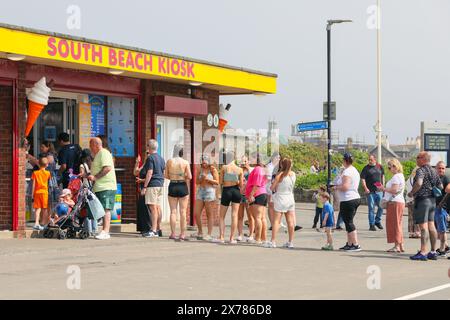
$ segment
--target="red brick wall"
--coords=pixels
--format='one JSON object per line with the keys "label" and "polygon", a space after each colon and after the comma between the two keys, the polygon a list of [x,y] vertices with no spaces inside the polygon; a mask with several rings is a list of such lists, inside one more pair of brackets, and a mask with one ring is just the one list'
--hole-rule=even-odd
{"label": "red brick wall", "polygon": [[[142,154],[145,154],[145,147],[147,140],[155,137],[152,134],[154,119],[156,116],[154,107],[152,103],[152,97],[158,95],[169,95],[190,98],[194,98],[207,100],[208,104],[208,112],[213,114],[218,114],[219,106],[219,93],[215,91],[198,88],[192,88],[191,94],[188,93],[189,86],[158,81],[143,80],[142,83],[142,132],[143,136],[141,148]],[[185,154],[185,158],[191,160],[191,150],[188,146],[190,142],[185,136],[185,143],[186,147]],[[185,118],[184,124],[184,128],[192,133],[192,118]],[[208,128],[206,117],[195,117],[195,121],[202,121],[202,131]],[[187,217],[188,226],[190,222],[190,210],[188,210]],[[203,148],[210,143],[207,142],[203,142]],[[206,216],[204,213],[202,220],[206,221]]]}
{"label": "red brick wall", "polygon": [[[153,135],[153,122],[156,116],[152,102],[152,96],[164,94],[185,97],[190,97],[188,90],[189,86],[156,81],[141,80],[141,133],[142,137],[139,149],[141,155],[144,156],[146,143]],[[135,179],[133,175],[133,169],[135,158],[118,158],[115,165],[126,170],[117,173],[117,181],[122,184],[123,193],[122,200],[122,206],[123,214],[122,219],[126,222],[133,222],[136,217],[136,188]],[[25,75],[26,64],[19,64],[18,97],[19,140],[23,139],[22,135],[24,131],[26,122],[26,114]],[[26,190],[25,173],[25,166],[26,162],[24,149],[20,148],[19,153],[19,229],[24,231],[25,225],[25,194]],[[194,88],[193,97],[207,100],[209,112],[213,114],[218,114],[219,96],[218,92],[199,88]],[[1,199],[5,193],[0,191],[0,228],[6,228],[10,229],[12,225],[11,196],[7,199],[10,207],[9,213],[4,214],[3,205],[8,205]],[[5,112],[3,108],[8,108],[3,100],[9,100],[9,113],[12,118],[12,92],[9,98],[2,92],[0,95],[0,110]],[[11,148],[11,128],[2,127],[0,131],[0,146],[4,143],[3,136],[7,131],[9,135],[8,139],[9,147]],[[207,129],[206,117],[196,117],[196,120],[202,121],[202,130]],[[0,180],[0,187],[10,192],[11,186],[7,187]],[[187,119],[186,124],[186,129],[190,129],[191,121]],[[4,172],[3,164],[0,159],[0,172]],[[11,158],[10,156],[8,162],[11,167]],[[191,150],[186,150],[188,156]],[[11,149],[7,153],[12,154]],[[207,146],[207,142],[202,145]],[[7,177],[11,175],[6,174]]]}
{"label": "red brick wall", "polygon": [[17,92],[18,102],[17,110],[18,124],[18,145],[17,145],[19,157],[18,180],[18,187],[19,191],[18,198],[18,227],[19,235],[23,235],[26,225],[26,179],[26,151],[21,145],[24,135],[26,124],[26,112],[27,108],[26,87],[26,83],[25,79],[26,75],[26,64],[22,63],[18,63],[18,70]]}
{"label": "red brick wall", "polygon": [[12,169],[12,118],[13,96],[12,87],[0,87],[0,114],[2,114],[2,124],[0,127],[0,148],[1,152],[0,161],[0,230],[12,230],[12,181],[11,177]]}
{"label": "red brick wall", "polygon": [[135,179],[133,173],[135,158],[115,158],[115,164],[116,168],[126,169],[123,171],[117,171],[116,173],[117,183],[121,184],[122,188],[122,220],[124,223],[129,222],[135,222],[136,216],[136,205],[137,195]]}

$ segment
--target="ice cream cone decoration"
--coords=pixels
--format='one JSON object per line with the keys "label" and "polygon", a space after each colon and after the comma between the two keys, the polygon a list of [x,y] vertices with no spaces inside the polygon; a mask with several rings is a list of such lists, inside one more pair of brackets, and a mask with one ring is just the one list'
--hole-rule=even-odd
{"label": "ice cream cone decoration", "polygon": [[231,104],[228,104],[225,108],[222,103],[221,105],[220,103],[219,110],[219,132],[223,132],[228,123],[228,114],[231,107]]}
{"label": "ice cream cone decoration", "polygon": [[25,133],[25,138],[29,135],[34,125],[40,114],[44,108],[48,103],[49,97],[51,90],[46,84],[46,78],[44,77],[39,80],[39,81],[35,83],[33,87],[27,96],[29,103],[27,122]]}

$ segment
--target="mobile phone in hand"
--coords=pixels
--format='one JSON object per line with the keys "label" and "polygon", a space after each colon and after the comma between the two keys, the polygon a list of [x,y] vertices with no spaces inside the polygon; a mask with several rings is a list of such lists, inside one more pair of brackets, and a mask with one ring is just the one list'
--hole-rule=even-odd
{"label": "mobile phone in hand", "polygon": [[382,184],[379,182],[375,182],[374,185],[378,188],[382,187]]}

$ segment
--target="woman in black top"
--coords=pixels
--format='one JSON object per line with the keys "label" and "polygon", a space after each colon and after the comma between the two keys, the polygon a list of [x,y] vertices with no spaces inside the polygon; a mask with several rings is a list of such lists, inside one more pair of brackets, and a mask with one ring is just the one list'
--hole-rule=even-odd
{"label": "woman in black top", "polygon": [[141,193],[142,188],[143,190],[145,179],[147,174],[147,170],[145,166],[145,160],[140,167],[141,162],[141,158],[142,157],[138,156],[135,164],[134,171],[134,175],[136,178],[136,182],[139,186],[138,198],[137,203],[137,231],[142,233],[142,235],[146,234],[152,230],[151,213],[149,207],[145,203],[145,197]]}

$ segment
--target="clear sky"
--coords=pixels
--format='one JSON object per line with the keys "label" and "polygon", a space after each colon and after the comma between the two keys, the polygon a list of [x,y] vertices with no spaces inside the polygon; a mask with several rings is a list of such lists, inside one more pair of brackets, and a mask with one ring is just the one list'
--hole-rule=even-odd
{"label": "clear sky", "polygon": [[[322,104],[326,99],[326,36],[325,25],[327,19],[354,19],[354,24],[334,25],[332,33],[332,97],[337,103],[337,120],[333,124],[343,141],[346,136],[365,138],[366,142],[374,142],[375,134],[373,128],[376,122],[376,31],[367,27],[368,9],[377,0],[205,0],[123,1],[51,0],[31,1],[16,0],[2,3],[0,22],[59,32],[138,47],[275,73],[279,75],[277,95],[263,97],[251,96],[222,97],[224,103],[232,103],[231,126],[242,128],[266,128],[268,119],[274,117],[278,122],[282,133],[289,133],[291,124],[301,121],[314,121],[322,119]],[[450,121],[450,0],[382,0],[382,86],[383,130],[392,143],[403,143],[407,137],[419,136],[421,120],[433,120]],[[66,11],[70,5],[78,5],[81,10],[81,30],[69,30],[66,25],[68,15]]]}

